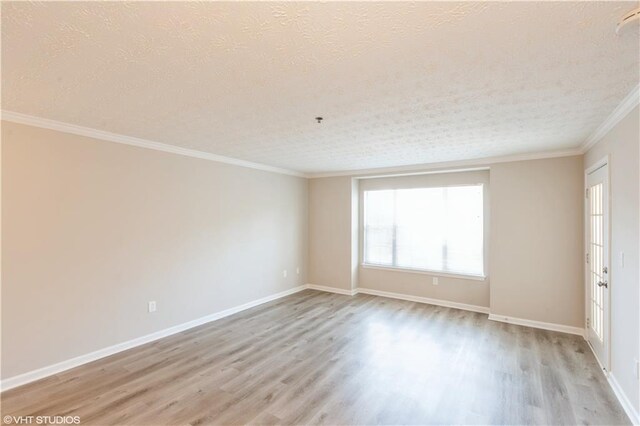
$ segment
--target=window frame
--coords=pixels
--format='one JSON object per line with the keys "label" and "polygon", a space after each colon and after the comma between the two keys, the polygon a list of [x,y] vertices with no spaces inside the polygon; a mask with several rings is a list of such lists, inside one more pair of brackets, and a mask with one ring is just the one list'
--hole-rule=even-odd
{"label": "window frame", "polygon": [[[363,269],[382,270],[420,274],[448,278],[453,278],[477,281],[486,281],[488,277],[487,270],[487,258],[488,254],[487,235],[488,228],[487,223],[487,185],[483,182],[460,183],[408,186],[380,188],[381,189],[364,189],[359,191],[359,202],[361,214],[359,219],[360,249],[359,264]],[[394,263],[390,265],[370,263],[365,262],[366,233],[365,224],[366,210],[365,193],[369,191],[388,190],[396,190],[426,188],[463,187],[466,186],[477,186],[481,187],[482,193],[483,232],[482,251],[482,274],[476,274],[460,272],[451,272],[444,270],[437,270],[399,266],[395,265],[396,252],[395,251],[395,239],[393,243],[392,258]]]}

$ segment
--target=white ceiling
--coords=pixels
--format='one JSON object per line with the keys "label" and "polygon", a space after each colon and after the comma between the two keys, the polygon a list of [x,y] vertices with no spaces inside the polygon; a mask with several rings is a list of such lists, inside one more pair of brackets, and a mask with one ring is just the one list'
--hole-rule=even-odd
{"label": "white ceiling", "polygon": [[[420,164],[579,147],[638,82],[640,49],[637,25],[617,37],[613,28],[623,13],[637,6],[638,2],[335,3],[71,2],[36,3],[2,2],[2,109],[303,172],[322,172]],[[317,115],[325,117],[322,125],[314,122]]]}

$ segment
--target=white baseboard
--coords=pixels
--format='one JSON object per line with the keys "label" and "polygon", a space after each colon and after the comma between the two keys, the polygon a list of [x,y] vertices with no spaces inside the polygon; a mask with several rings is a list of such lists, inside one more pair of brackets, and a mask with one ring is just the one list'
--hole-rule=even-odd
{"label": "white baseboard", "polygon": [[105,348],[42,368],[5,379],[0,382],[0,390],[5,391],[79,366],[114,354],[129,349],[184,331],[194,327],[220,319],[251,308],[301,291],[306,289],[307,285],[302,285],[297,287],[218,312],[137,338]]}
{"label": "white baseboard", "polygon": [[633,405],[627,397],[623,390],[620,386],[615,377],[611,372],[605,372],[605,375],[613,391],[623,408],[630,420],[634,425],[640,425],[640,416],[633,406]]}
{"label": "white baseboard", "polygon": [[607,381],[631,422],[635,425],[640,425],[640,416],[633,406],[633,405],[628,398],[622,388],[617,381],[613,373],[604,368],[597,356],[593,347],[588,340],[586,334],[584,337],[588,347],[589,347],[592,352],[597,362]]}
{"label": "white baseboard", "polygon": [[583,328],[564,325],[531,320],[495,314],[489,314],[489,320],[490,320],[524,326],[541,329],[566,333],[584,336],[584,330]]}
{"label": "white baseboard", "polygon": [[334,293],[345,295],[353,296],[357,294],[359,290],[349,290],[332,287],[318,285],[312,284],[306,284],[305,288],[320,291]]}
{"label": "white baseboard", "polygon": [[390,298],[428,304],[476,312],[488,314],[490,308],[481,306],[467,304],[443,300],[397,293],[364,288],[358,288],[355,292],[366,294]]}

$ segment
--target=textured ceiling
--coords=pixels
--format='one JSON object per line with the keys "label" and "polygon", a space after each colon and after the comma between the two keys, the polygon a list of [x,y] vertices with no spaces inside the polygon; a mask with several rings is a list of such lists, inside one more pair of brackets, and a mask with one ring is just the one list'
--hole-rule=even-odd
{"label": "textured ceiling", "polygon": [[[622,14],[636,6],[638,2],[348,3],[65,2],[21,3],[2,2],[2,109],[304,172],[320,172],[429,163],[570,148],[579,146],[638,82],[640,42],[637,25],[617,37],[613,28]],[[314,122],[317,115],[325,116],[322,125]]]}

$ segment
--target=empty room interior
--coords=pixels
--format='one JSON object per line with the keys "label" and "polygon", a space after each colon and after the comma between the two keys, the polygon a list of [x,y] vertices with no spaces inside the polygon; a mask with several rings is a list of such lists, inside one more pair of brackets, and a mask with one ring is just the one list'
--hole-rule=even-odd
{"label": "empty room interior", "polygon": [[639,1],[557,2],[291,2],[1,1],[1,424],[160,425],[421,425],[430,424],[537,425],[640,425],[640,5]]}

